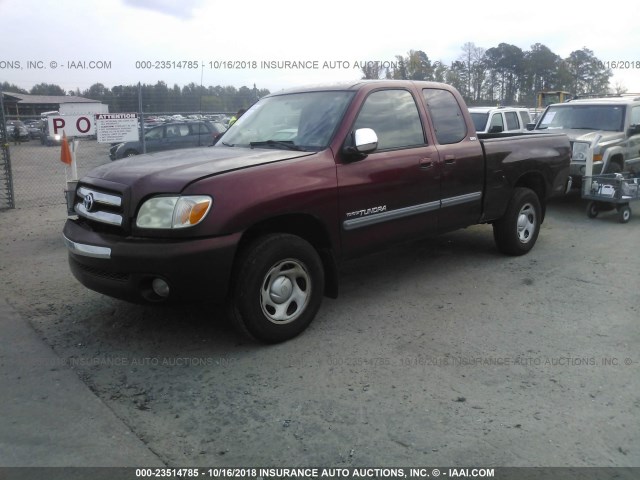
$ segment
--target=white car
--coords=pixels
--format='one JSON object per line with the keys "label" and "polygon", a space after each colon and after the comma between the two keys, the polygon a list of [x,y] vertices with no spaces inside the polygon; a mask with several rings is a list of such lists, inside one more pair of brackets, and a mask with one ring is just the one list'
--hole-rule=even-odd
{"label": "white car", "polygon": [[505,132],[509,133],[522,132],[526,131],[527,124],[532,122],[531,121],[528,109],[515,107],[470,107],[469,110],[476,129],[477,133],[498,133]]}

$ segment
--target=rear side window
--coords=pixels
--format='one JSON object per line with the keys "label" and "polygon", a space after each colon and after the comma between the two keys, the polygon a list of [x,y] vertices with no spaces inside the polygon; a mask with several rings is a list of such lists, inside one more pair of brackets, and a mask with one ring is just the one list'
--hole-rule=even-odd
{"label": "rear side window", "polygon": [[145,139],[150,140],[163,138],[163,135],[164,127],[157,127],[159,128],[154,128],[149,130],[145,135]]}
{"label": "rear side window", "polygon": [[423,93],[435,130],[437,141],[441,144],[448,144],[457,143],[463,140],[466,136],[467,130],[463,114],[453,94],[447,90],[435,89],[424,89]]}
{"label": "rear side window", "polygon": [[374,92],[367,97],[354,125],[354,129],[365,128],[372,128],[378,136],[378,150],[396,149],[424,145],[425,140],[418,110],[412,95],[406,90],[384,90]]}
{"label": "rear side window", "polygon": [[507,125],[507,130],[518,130],[520,127],[518,117],[516,112],[505,112],[506,121]]}
{"label": "rear side window", "polygon": [[528,112],[520,110],[519,113],[522,125],[525,126],[532,121],[530,116]]}
{"label": "rear side window", "polygon": [[171,138],[180,137],[189,135],[189,127],[184,124],[176,124],[172,125],[166,125],[166,137]]}

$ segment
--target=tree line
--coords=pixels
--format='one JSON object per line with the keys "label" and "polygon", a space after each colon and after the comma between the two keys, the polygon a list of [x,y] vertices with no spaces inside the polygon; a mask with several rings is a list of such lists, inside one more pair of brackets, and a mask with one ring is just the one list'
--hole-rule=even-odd
{"label": "tree line", "polygon": [[393,68],[382,68],[374,64],[362,69],[363,79],[377,79],[381,78],[438,81],[455,86],[469,104],[517,104],[535,106],[537,92],[545,90],[563,90],[575,95],[613,93],[625,93],[625,88],[619,84],[610,89],[611,70],[586,47],[571,52],[567,58],[562,58],[540,42],[532,45],[530,50],[523,50],[517,46],[506,43],[487,49],[479,47],[469,41],[462,46],[460,56],[448,65],[440,61],[431,61],[423,50],[410,50],[406,56],[398,55]]}
{"label": "tree line", "polygon": [[[79,89],[67,91],[55,84],[39,83],[28,91],[8,82],[0,83],[0,89],[4,92],[9,92],[36,95],[74,95],[92,99],[109,105],[110,111],[114,113],[139,111],[140,102],[145,113],[194,112],[235,112],[241,108],[247,108],[254,103],[257,99],[270,93],[267,89],[250,88],[245,86],[238,88],[231,86],[210,86],[206,87],[192,83],[181,87],[176,84],[171,88],[162,80],[153,85],[144,84],[140,85],[120,85],[109,88],[101,83],[97,83],[82,91]],[[141,93],[141,102],[138,99]]]}

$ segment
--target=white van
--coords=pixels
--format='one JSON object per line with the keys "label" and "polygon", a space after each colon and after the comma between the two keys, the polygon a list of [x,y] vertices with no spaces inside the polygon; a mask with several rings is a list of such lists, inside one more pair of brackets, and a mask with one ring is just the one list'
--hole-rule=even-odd
{"label": "white van", "polygon": [[523,132],[527,130],[526,127],[531,121],[528,109],[515,107],[470,107],[469,110],[476,129],[477,133],[499,133],[503,132],[508,133]]}

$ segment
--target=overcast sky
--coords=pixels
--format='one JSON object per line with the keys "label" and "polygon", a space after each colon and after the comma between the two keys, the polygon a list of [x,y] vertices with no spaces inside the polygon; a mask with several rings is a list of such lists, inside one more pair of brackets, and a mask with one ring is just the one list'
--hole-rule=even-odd
{"label": "overcast sky", "polygon": [[[469,42],[487,49],[506,41],[528,51],[533,43],[542,43],[563,58],[574,50],[588,47],[602,61],[628,61],[635,67],[640,67],[640,34],[635,13],[630,11],[628,2],[612,0],[602,4],[594,13],[584,1],[561,0],[553,2],[519,1],[412,1],[374,2],[323,0],[318,2],[233,0],[56,0],[0,0],[3,37],[0,58],[0,79],[27,89],[41,82],[58,84],[66,90],[85,89],[98,82],[108,86],[164,81],[170,86],[187,84],[253,86],[273,91],[297,85],[359,79],[362,71],[353,67],[356,61],[394,61],[396,55],[406,55],[409,50],[423,50],[432,61],[440,60],[448,64],[460,56],[462,44]],[[620,82],[631,92],[640,92],[640,69],[614,69],[613,83]],[[302,61],[314,68],[307,70],[289,68],[273,70],[262,68],[262,61]],[[144,69],[143,65],[161,66],[160,61],[176,62],[185,61],[198,62],[197,68],[170,64],[168,69]],[[89,62],[102,62],[102,69]],[[232,62],[231,69],[220,62]]]}

